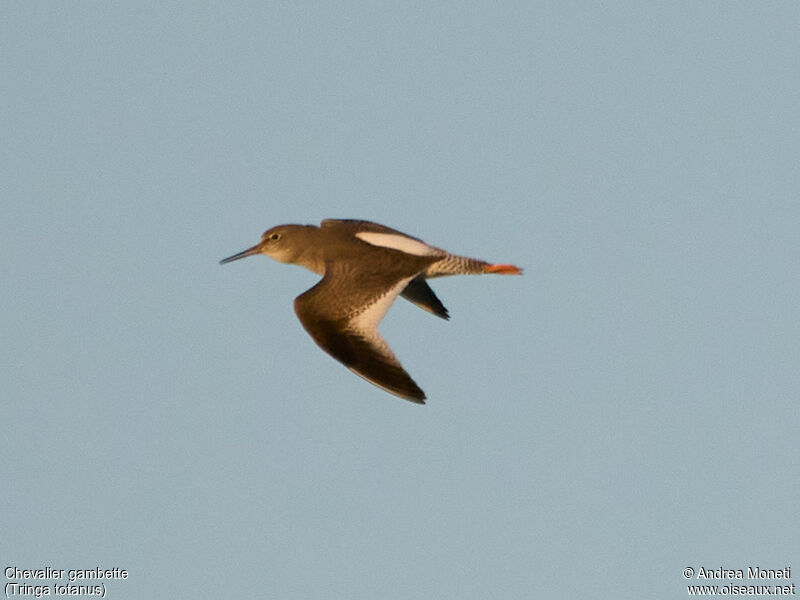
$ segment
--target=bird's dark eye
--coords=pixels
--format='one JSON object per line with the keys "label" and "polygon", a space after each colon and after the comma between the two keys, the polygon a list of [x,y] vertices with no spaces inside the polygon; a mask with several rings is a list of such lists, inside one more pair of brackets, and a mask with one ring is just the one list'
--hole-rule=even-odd
{"label": "bird's dark eye", "polygon": [[269,237],[270,240],[272,241],[276,241],[280,239],[280,234],[276,233],[272,233]]}

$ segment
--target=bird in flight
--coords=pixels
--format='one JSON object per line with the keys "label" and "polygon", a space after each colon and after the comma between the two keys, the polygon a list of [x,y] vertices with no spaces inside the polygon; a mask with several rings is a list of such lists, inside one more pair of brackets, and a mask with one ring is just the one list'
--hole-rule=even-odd
{"label": "bird in flight", "polygon": [[323,277],[319,282],[294,300],[294,309],[301,323],[311,337],[322,349],[361,377],[390,393],[415,403],[424,404],[425,394],[404,369],[378,331],[378,325],[398,295],[440,318],[449,319],[449,313],[427,283],[427,279],[449,275],[480,274],[520,275],[523,269],[509,264],[494,264],[450,253],[394,229],[369,221],[346,219],[325,219],[319,225],[280,225],[267,230],[257,245],[222,260],[220,264],[263,253],[280,262],[302,266]]}

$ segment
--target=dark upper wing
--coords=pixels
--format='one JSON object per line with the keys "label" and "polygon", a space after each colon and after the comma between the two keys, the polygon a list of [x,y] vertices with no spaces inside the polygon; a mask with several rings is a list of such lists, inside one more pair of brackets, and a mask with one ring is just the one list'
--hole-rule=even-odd
{"label": "dark upper wing", "polygon": [[361,232],[366,232],[395,234],[424,243],[423,240],[409,235],[392,228],[376,223],[369,221],[353,219],[326,219],[321,222],[321,228],[334,227],[341,229],[345,228],[349,229],[352,233]]}
{"label": "dark upper wing", "polygon": [[424,277],[420,275],[411,280],[401,294],[406,299],[423,309],[445,320],[449,319],[449,314],[447,309],[441,302],[427,283]]}

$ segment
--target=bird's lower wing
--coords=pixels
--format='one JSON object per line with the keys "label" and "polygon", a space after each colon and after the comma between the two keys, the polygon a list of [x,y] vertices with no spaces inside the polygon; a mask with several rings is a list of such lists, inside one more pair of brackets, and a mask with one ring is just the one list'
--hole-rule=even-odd
{"label": "bird's lower wing", "polygon": [[424,404],[425,394],[403,368],[386,343],[378,334],[370,339],[358,333],[342,329],[343,324],[326,322],[314,317],[312,313],[303,312],[302,305],[298,308],[296,301],[296,311],[301,322],[311,337],[322,349],[361,377],[390,393],[413,402]]}
{"label": "bird's lower wing", "polygon": [[347,285],[349,276],[333,268],[318,284],[296,298],[294,303],[295,311],[301,323],[312,338],[322,349],[360,376],[386,391],[413,402],[424,404],[425,394],[407,373],[377,330],[378,324],[400,292],[404,290],[413,276],[398,277],[389,286],[379,290],[374,286],[366,286],[373,294]]}

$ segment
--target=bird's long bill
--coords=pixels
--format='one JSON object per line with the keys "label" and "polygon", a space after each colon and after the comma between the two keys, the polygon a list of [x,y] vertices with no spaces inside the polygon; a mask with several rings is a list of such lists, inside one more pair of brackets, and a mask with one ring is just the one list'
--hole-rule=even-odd
{"label": "bird's long bill", "polygon": [[260,254],[260,244],[259,244],[248,249],[236,254],[226,258],[220,261],[220,264],[225,264],[239,259],[258,254]]}

